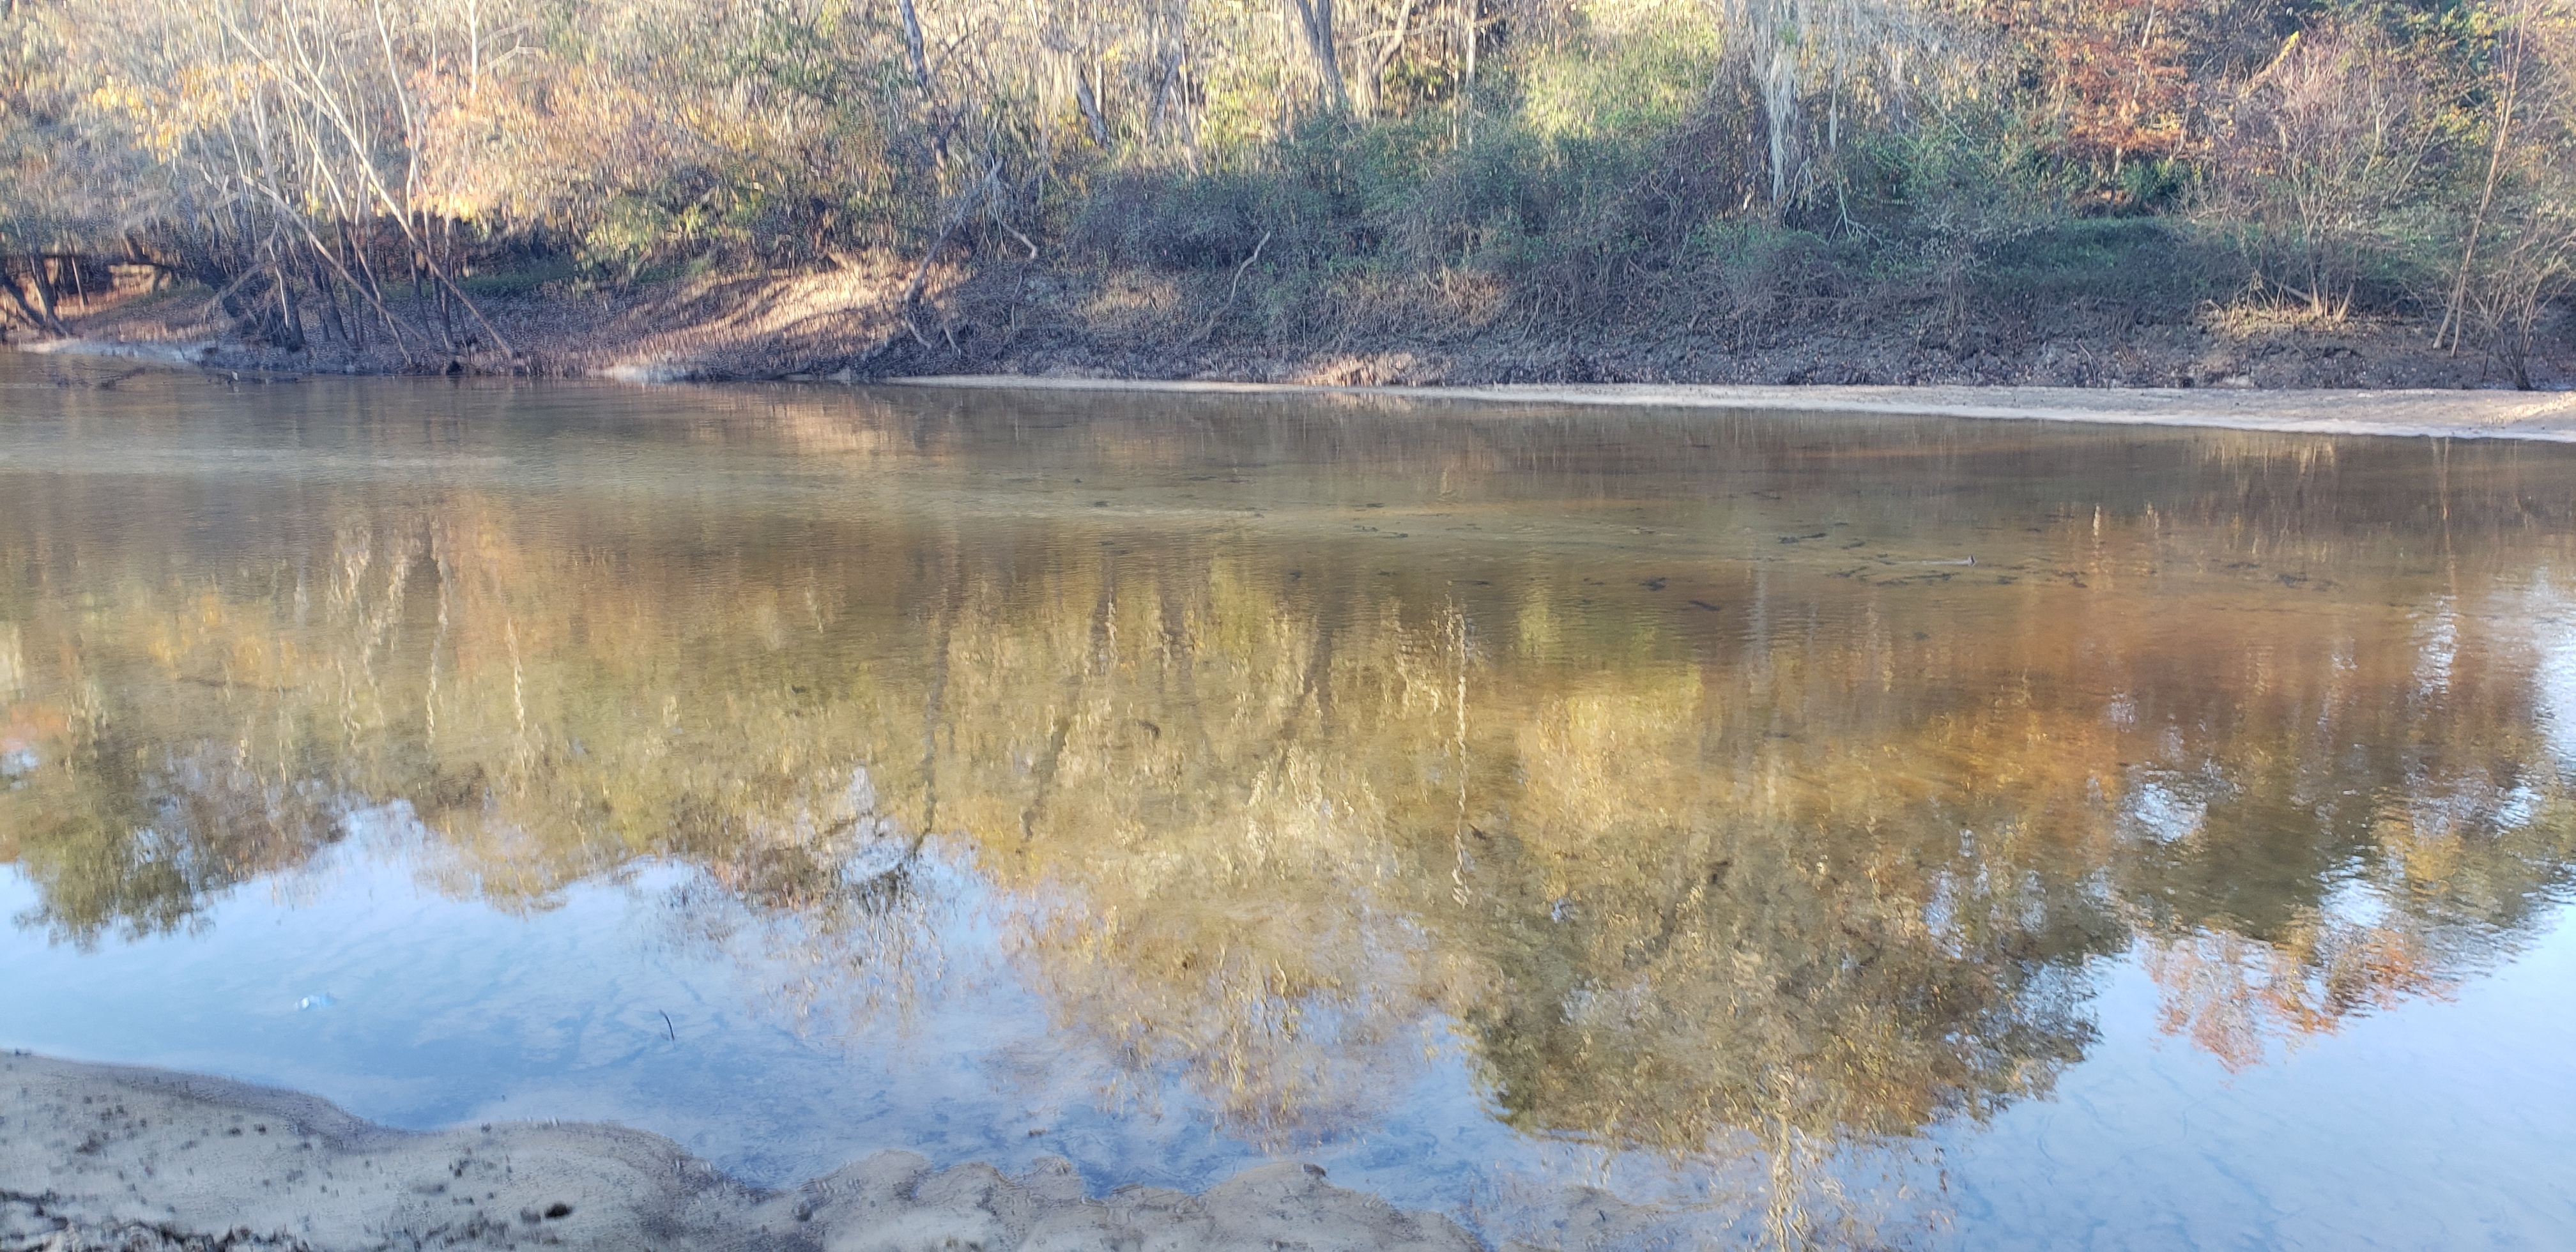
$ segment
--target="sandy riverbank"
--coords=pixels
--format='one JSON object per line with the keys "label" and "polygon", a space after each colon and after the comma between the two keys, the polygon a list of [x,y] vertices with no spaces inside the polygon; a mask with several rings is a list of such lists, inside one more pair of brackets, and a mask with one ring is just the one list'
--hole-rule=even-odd
{"label": "sandy riverbank", "polygon": [[1459,387],[1346,387],[1044,378],[990,375],[888,379],[893,385],[964,389],[1037,389],[1211,394],[1339,396],[1497,404],[1933,416],[2223,428],[2290,433],[2528,439],[2576,443],[2576,393],[2416,390],[2355,391],[2135,389],[1965,386],[1503,385]]}
{"label": "sandy riverbank", "polygon": [[[1533,406],[1635,408],[1716,412],[1835,413],[2219,428],[2280,433],[2576,441],[2576,392],[2415,389],[2376,390],[2132,388],[1943,385],[1529,384],[1381,386],[983,374],[899,376],[870,384],[952,390],[1038,390],[1186,395],[1344,398],[1390,402],[1482,405],[1499,415]],[[165,348],[94,341],[56,341],[33,351],[71,364],[86,359],[185,369],[200,364]],[[620,376],[610,380],[657,384],[679,380]],[[86,385],[76,369],[58,379],[65,385]],[[831,382],[871,382],[844,376]]]}
{"label": "sandy riverbank", "polygon": [[608,1125],[521,1123],[412,1134],[371,1124],[314,1097],[160,1070],[95,1065],[21,1054],[0,1056],[0,1252],[191,1249],[305,1250],[529,1247],[850,1252],[979,1249],[989,1252],[1348,1250],[1471,1252],[1478,1242],[1444,1217],[1399,1212],[1377,1197],[1330,1185],[1315,1168],[1287,1162],[1255,1168],[1199,1195],[1135,1186],[1088,1199],[1082,1178],[1058,1157],[1015,1179],[979,1163],[934,1170],[917,1154],[888,1151],[790,1189],[765,1192],[740,1185],[660,1136]]}

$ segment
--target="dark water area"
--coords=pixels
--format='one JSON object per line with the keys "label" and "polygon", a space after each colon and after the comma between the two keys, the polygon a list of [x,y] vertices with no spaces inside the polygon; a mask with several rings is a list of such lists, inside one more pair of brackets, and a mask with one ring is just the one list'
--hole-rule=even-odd
{"label": "dark water area", "polygon": [[293,1086],[402,1127],[565,1117],[653,1129],[751,1182],[783,1185],[885,1147],[1012,1167],[1061,1153],[1097,1192],[1135,1181],[1196,1189],[1275,1157],[1537,1247],[1790,1244],[1978,1247],[2559,1246],[2576,1222],[2576,940],[2567,927],[2576,838],[2576,447],[1925,419],[1564,410],[1231,397],[326,380],[268,385],[0,356],[0,1045]]}

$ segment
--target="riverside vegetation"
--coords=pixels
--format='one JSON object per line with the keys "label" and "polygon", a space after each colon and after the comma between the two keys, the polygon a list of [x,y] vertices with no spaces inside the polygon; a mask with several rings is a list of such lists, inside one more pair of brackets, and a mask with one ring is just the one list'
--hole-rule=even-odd
{"label": "riverside vegetation", "polygon": [[624,365],[661,376],[1010,370],[1333,381],[2005,381],[2089,384],[2552,385],[2575,249],[2576,2],[2546,0],[1078,0],[8,0],[0,34],[0,237],[16,334],[215,340],[243,364],[564,372]]}

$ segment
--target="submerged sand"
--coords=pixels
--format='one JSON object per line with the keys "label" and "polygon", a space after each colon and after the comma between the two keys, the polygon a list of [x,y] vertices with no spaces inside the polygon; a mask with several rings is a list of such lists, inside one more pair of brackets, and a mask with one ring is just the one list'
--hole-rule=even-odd
{"label": "submerged sand", "polygon": [[367,1122],[315,1097],[168,1071],[87,1064],[22,1054],[0,1056],[0,1252],[150,1249],[283,1249],[558,1248],[911,1252],[953,1248],[1008,1252],[1353,1250],[1469,1252],[1478,1242],[1444,1217],[1399,1211],[1378,1197],[1330,1185],[1319,1168],[1292,1163],[1259,1166],[1199,1195],[1139,1186],[1091,1199],[1071,1163],[1052,1157],[1016,1179],[980,1163],[937,1170],[912,1152],[885,1152],[793,1188],[769,1192],[741,1185],[658,1135],[608,1125],[500,1123],[429,1133],[401,1132]]}
{"label": "submerged sand", "polygon": [[2010,386],[1668,385],[1651,384],[1340,387],[1191,381],[1173,382],[962,374],[889,380],[889,385],[968,389],[1038,389],[1264,396],[1338,396],[1511,405],[1583,406],[1749,412],[1838,413],[2204,427],[2291,433],[2576,441],[2576,393],[2472,390],[2376,390],[2126,389]]}

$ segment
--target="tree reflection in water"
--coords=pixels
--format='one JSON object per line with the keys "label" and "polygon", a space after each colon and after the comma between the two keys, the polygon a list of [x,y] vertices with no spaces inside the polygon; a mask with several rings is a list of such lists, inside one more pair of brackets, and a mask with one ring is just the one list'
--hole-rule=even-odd
{"label": "tree reflection in water", "polygon": [[[1873,1204],[1841,1195],[1836,1162],[2043,1092],[2088,1049],[2099,960],[2133,950],[2164,991],[2164,1025],[2240,1068],[2369,1010],[2441,991],[2503,958],[2567,885],[2572,843],[2545,682],[2571,554],[2560,462],[2529,450],[2218,434],[2084,435],[1948,423],[1578,417],[1492,423],[1427,411],[1054,407],[1048,424],[945,399],[756,393],[666,429],[575,422],[554,437],[629,461],[602,479],[531,488],[460,473],[203,482],[189,475],[16,475],[0,498],[0,847],[42,890],[34,923],[75,944],[191,926],[212,896],[303,863],[361,806],[407,807],[438,890],[538,910],[567,885],[657,857],[702,871],[670,904],[690,935],[788,962],[780,997],[816,1026],[898,1012],[937,986],[958,871],[978,882],[1017,972],[1067,1032],[1118,1056],[1140,1100],[1176,1078],[1240,1135],[1285,1147],[1359,1126],[1425,1063],[1427,1029],[1455,1022],[1501,1117],[1530,1134],[1730,1163],[1774,1237],[1865,1235]],[[484,438],[356,424],[377,453],[450,456]]]}

